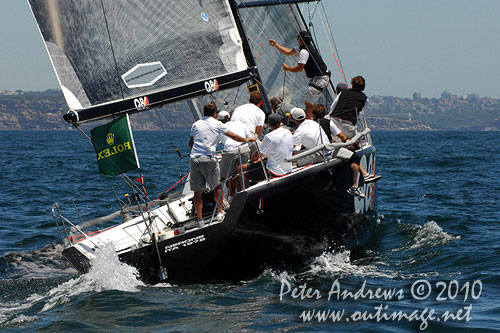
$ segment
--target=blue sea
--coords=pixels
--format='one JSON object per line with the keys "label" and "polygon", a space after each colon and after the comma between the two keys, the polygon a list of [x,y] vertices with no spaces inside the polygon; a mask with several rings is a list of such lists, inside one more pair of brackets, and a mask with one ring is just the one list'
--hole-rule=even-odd
{"label": "blue sea", "polygon": [[[500,183],[499,132],[373,132],[373,140],[377,148],[377,173],[384,176],[378,183],[378,211],[377,226],[370,244],[365,250],[353,252],[343,249],[332,250],[312,259],[310,264],[294,271],[265,270],[256,278],[230,283],[224,282],[183,285],[160,284],[151,287],[137,280],[134,269],[119,262],[113,251],[102,250],[89,274],[79,275],[61,256],[62,245],[50,209],[56,201],[68,219],[86,219],[108,214],[117,209],[116,200],[127,192],[119,177],[111,179],[99,175],[92,146],[76,131],[0,131],[0,181],[0,331],[157,332],[185,331],[200,332],[282,331],[353,332],[500,332]],[[177,147],[186,155],[189,131],[167,131],[163,132],[135,132],[135,138],[148,192],[153,195],[167,189],[188,171],[186,159],[180,159],[173,150]]]}

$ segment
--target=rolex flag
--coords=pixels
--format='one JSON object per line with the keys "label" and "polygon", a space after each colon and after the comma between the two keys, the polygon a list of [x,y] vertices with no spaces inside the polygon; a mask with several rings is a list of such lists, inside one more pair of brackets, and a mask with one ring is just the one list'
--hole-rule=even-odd
{"label": "rolex flag", "polygon": [[137,157],[128,115],[128,114],[107,124],[95,128],[91,130],[91,140],[94,148],[97,154],[97,161],[100,172],[109,177],[111,177],[128,171],[140,167]]}

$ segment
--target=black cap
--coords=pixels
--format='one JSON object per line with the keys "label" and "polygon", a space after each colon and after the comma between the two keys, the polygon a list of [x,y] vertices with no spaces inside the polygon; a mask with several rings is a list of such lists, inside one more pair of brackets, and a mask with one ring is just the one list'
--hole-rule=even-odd
{"label": "black cap", "polygon": [[339,93],[343,90],[344,90],[348,88],[346,84],[342,82],[338,84],[337,84],[336,88],[337,94]]}
{"label": "black cap", "polygon": [[310,43],[312,40],[311,36],[308,31],[300,31],[297,37],[300,37],[304,43]]}
{"label": "black cap", "polygon": [[281,122],[283,118],[283,117],[275,113],[273,113],[268,116],[268,123],[269,125],[274,127],[279,125]]}

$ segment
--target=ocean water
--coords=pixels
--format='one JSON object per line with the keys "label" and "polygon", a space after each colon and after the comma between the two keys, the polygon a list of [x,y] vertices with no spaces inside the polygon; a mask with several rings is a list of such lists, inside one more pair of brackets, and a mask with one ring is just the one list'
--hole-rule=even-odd
{"label": "ocean water", "polygon": [[[412,331],[443,332],[500,332],[500,185],[499,132],[375,132],[372,137],[378,149],[377,173],[384,175],[378,184],[378,224],[368,249],[354,253],[342,249],[324,253],[297,271],[264,270],[259,277],[235,283],[208,283],[189,285],[145,285],[136,279],[134,269],[119,262],[111,248],[102,249],[89,274],[78,275],[60,255],[62,248],[51,212],[52,203],[58,202],[69,219],[102,216],[116,209],[116,196],[122,196],[126,191],[119,178],[107,179],[98,173],[92,148],[76,131],[2,131],[0,135],[0,182],[0,331],[13,332],[40,331],[200,332],[225,331],[407,332]],[[165,190],[188,171],[186,159],[180,160],[172,150],[178,146],[183,154],[187,154],[188,132],[136,132],[135,137],[148,191],[152,194]]]}

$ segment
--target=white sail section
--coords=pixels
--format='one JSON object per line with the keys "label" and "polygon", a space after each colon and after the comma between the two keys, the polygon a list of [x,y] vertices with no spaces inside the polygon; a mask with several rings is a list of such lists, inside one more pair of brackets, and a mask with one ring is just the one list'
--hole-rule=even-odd
{"label": "white sail section", "polygon": [[[226,0],[147,0],[130,0],[126,1],[106,0],[28,0],[46,46],[59,81],[69,106],[73,109],[84,109],[177,88],[249,70],[243,53],[242,42],[229,5]],[[190,86],[190,91],[176,90],[176,94],[205,93],[221,88],[216,80],[204,91],[200,91],[199,86]],[[150,103],[163,103],[171,96],[156,96],[159,98],[149,98]],[[120,107],[114,106],[113,113],[121,112]],[[98,112],[87,118],[99,117]]]}

